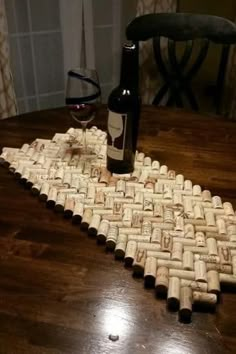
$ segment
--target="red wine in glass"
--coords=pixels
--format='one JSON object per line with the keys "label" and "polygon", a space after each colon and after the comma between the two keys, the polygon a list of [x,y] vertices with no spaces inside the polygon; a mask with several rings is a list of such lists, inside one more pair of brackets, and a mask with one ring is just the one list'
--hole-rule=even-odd
{"label": "red wine in glass", "polygon": [[97,105],[95,104],[88,103],[76,104],[70,104],[70,99],[66,99],[66,103],[70,113],[75,120],[80,123],[82,124],[84,123],[82,122],[87,123],[93,120],[96,114],[97,109]]}

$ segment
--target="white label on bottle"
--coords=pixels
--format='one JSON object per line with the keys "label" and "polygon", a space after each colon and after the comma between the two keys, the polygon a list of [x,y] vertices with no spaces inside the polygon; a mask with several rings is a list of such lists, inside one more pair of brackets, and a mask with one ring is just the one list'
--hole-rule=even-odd
{"label": "white label on bottle", "polygon": [[107,153],[108,157],[109,157],[116,160],[123,160],[124,158],[125,138],[126,134],[126,130],[127,114],[122,114],[109,111],[108,120],[108,132]]}

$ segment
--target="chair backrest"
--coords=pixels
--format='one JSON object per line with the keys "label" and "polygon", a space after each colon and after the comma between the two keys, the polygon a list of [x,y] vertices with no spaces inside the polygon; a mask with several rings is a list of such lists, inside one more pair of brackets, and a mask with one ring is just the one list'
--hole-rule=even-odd
{"label": "chair backrest", "polygon": [[[126,38],[134,42],[145,41],[152,38],[155,58],[159,70],[165,82],[156,95],[152,103],[158,105],[165,95],[169,92],[169,97],[167,105],[175,105],[179,107],[183,107],[183,97],[185,96],[194,110],[198,110],[198,104],[191,88],[191,82],[199,70],[208,53],[209,41],[222,45],[222,50],[216,86],[215,103],[217,113],[220,109],[220,101],[230,45],[236,43],[236,25],[229,20],[224,18],[210,15],[183,13],[159,13],[157,14],[150,14],[137,17],[129,23],[126,29]],[[164,61],[161,48],[161,37],[168,37],[168,65]],[[198,55],[189,69],[189,64],[192,52],[193,44],[195,40],[199,40],[201,44]],[[181,58],[177,57],[176,42],[185,42],[185,48]]]}

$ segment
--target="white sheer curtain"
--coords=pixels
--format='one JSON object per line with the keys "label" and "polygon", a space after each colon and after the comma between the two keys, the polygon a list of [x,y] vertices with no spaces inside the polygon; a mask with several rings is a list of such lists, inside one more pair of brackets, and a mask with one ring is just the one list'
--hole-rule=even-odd
{"label": "white sheer curtain", "polygon": [[68,69],[75,67],[82,67],[95,68],[98,73],[102,90],[102,97],[104,102],[106,102],[107,96],[113,87],[117,84],[119,73],[121,46],[121,20],[122,0],[69,0],[60,0],[60,13],[64,54],[63,52],[64,62],[64,69],[65,79]]}
{"label": "white sheer curtain", "polygon": [[64,51],[63,55],[64,57],[64,67],[65,75],[70,68],[82,66],[91,68],[95,68],[94,40],[93,29],[93,15],[92,0],[70,0],[69,4],[67,0],[60,0],[60,12],[62,31],[62,35]]}
{"label": "white sheer curtain", "polygon": [[[140,84],[142,99],[143,103],[151,104],[160,84],[161,78],[159,74],[154,60],[154,56],[152,46],[152,41],[150,40],[145,42],[140,42]],[[150,13],[171,12],[176,12],[177,4],[177,0],[138,0],[137,5],[137,16],[138,16]]]}
{"label": "white sheer curtain", "polygon": [[14,89],[11,71],[10,67],[9,54],[8,31],[7,26],[7,22],[5,10],[5,5],[4,0],[0,0],[0,120],[11,116],[16,115],[17,111],[16,99]]}

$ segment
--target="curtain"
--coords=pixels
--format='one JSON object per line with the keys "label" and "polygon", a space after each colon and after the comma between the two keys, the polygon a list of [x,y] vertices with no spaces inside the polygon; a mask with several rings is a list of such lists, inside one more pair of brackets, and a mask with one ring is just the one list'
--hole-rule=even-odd
{"label": "curtain", "polygon": [[[140,42],[140,87],[142,98],[142,102],[147,104],[151,104],[154,97],[157,92],[161,82],[161,78],[158,72],[154,58],[153,50],[152,46],[152,42],[153,41],[149,40],[144,42]],[[137,7],[137,12],[136,16],[138,16],[150,13],[171,12],[175,12],[177,7],[177,0],[138,0]],[[163,50],[165,50],[165,42],[163,42],[162,45]]]}
{"label": "curtain", "polygon": [[12,76],[10,68],[9,51],[8,34],[4,0],[0,0],[0,119],[6,118],[10,116],[16,115],[17,111],[16,99],[14,89]]}
{"label": "curtain", "polygon": [[68,7],[68,0],[60,0],[60,12],[62,31],[62,37],[64,50],[63,54],[64,58],[64,69],[65,79],[69,69],[81,66],[91,68],[95,68],[94,40],[93,27],[93,15],[92,0],[70,0],[70,3]]}
{"label": "curtain", "polygon": [[226,73],[225,80],[223,99],[222,107],[223,114],[229,118],[229,119],[236,120],[236,46],[231,46],[230,54],[229,55]]}

